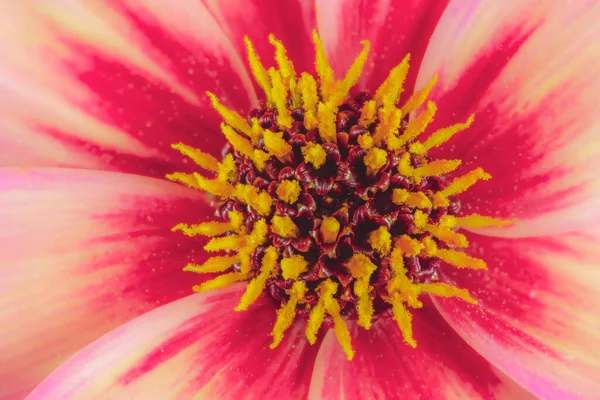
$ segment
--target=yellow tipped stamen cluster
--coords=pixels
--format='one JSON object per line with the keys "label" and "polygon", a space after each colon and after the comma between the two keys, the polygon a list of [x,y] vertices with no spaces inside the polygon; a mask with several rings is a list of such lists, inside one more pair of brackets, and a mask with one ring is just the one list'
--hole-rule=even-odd
{"label": "yellow tipped stamen cluster", "polygon": [[[320,39],[314,31],[316,78],[304,72],[298,76],[283,44],[271,34],[268,38],[274,49],[277,68],[265,68],[249,39],[245,38],[250,68],[255,79],[265,94],[265,102],[247,118],[228,108],[212,93],[207,93],[214,108],[222,117],[221,131],[233,149],[220,162],[213,156],[182,143],[172,144],[173,148],[196,163],[204,172],[168,174],[166,178],[213,194],[220,205],[220,221],[176,225],[173,230],[192,237],[200,235],[210,238],[204,249],[208,252],[225,252],[198,264],[188,264],[183,270],[200,274],[217,273],[221,275],[192,288],[198,292],[222,288],[238,282],[248,282],[236,311],[247,310],[265,291],[281,301],[273,327],[271,348],[278,347],[299,312],[307,317],[305,337],[314,345],[325,321],[333,326],[335,334],[349,360],[354,356],[346,321],[350,304],[360,326],[370,330],[381,303],[386,304],[408,345],[415,347],[411,309],[424,307],[418,296],[424,294],[461,299],[472,304],[478,303],[466,290],[431,278],[416,277],[405,265],[405,257],[413,257],[428,263],[442,261],[454,268],[486,269],[486,263],[459,250],[468,247],[466,236],[457,232],[457,228],[476,229],[507,226],[510,221],[475,214],[457,217],[450,211],[455,195],[461,194],[480,180],[491,179],[490,175],[478,168],[456,178],[448,184],[441,178],[461,166],[461,160],[430,160],[426,153],[472,125],[474,118],[433,132],[425,141],[417,141],[434,119],[437,107],[428,97],[437,81],[437,75],[402,105],[398,104],[408,72],[410,56],[406,56],[389,74],[372,97],[351,94],[367,61],[370,45],[366,40],[362,50],[341,80],[336,80]],[[366,230],[355,221],[358,208],[352,201],[365,201],[360,205],[368,216],[381,200],[360,189],[365,181],[378,196],[389,195],[382,202],[414,223],[409,233],[393,234],[396,216],[378,214]],[[383,285],[383,294],[375,281],[381,278],[377,270],[389,264],[391,276]],[[339,246],[349,244],[354,252],[352,256],[340,256]],[[352,170],[350,150],[355,151],[358,169]],[[427,183],[433,179],[443,181],[435,191]],[[357,250],[352,246],[360,235],[363,247]],[[330,269],[327,262],[339,263]]]}

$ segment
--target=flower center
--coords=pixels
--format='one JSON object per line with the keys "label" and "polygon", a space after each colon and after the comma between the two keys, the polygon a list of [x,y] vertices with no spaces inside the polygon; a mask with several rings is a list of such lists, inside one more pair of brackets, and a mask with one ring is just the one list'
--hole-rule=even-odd
{"label": "flower center", "polygon": [[217,277],[194,287],[197,292],[219,288],[241,281],[250,281],[236,311],[246,310],[264,292],[280,305],[274,320],[272,349],[279,344],[295,318],[306,319],[306,338],[314,344],[320,329],[332,327],[349,360],[354,354],[345,320],[354,320],[367,330],[377,318],[394,318],[407,344],[414,347],[410,309],[423,307],[418,297],[423,293],[477,303],[466,290],[438,281],[438,272],[442,262],[456,268],[486,269],[485,261],[467,256],[462,250],[468,246],[467,238],[456,229],[506,225],[511,222],[478,215],[456,217],[461,205],[454,197],[480,180],[490,179],[480,167],[450,180],[444,176],[459,168],[460,160],[430,160],[427,151],[447,141],[456,133],[469,127],[473,119],[434,132],[424,141],[416,141],[432,120],[436,111],[435,103],[425,102],[436,78],[414,94],[401,107],[397,104],[409,66],[409,55],[393,70],[374,94],[350,92],[360,75],[369,51],[368,41],[342,80],[335,80],[319,37],[314,33],[317,79],[306,73],[297,75],[283,45],[271,35],[278,67],[266,71],[247,38],[248,58],[254,77],[265,93],[265,101],[245,118],[223,106],[213,94],[208,93],[216,110],[224,119],[221,129],[228,141],[221,161],[208,154],[180,143],[172,146],[215,177],[209,178],[199,173],[172,173],[167,178],[213,194],[217,220],[194,225],[180,224],[173,228],[189,236],[202,235],[212,237],[204,250],[222,253],[199,265],[187,265],[184,270],[201,274],[216,273]]}

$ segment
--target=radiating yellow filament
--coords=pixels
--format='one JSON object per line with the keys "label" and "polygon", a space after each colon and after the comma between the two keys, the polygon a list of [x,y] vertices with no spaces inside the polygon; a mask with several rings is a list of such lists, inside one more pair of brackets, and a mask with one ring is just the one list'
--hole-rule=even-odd
{"label": "radiating yellow filament", "polygon": [[410,121],[406,129],[399,139],[401,144],[407,143],[413,140],[420,134],[424,131],[430,122],[433,121],[433,118],[437,109],[436,105],[431,101],[427,103],[427,108],[417,115],[417,117]]}
{"label": "radiating yellow filament", "polygon": [[234,192],[234,188],[230,184],[217,179],[207,179],[203,177],[197,173],[193,173],[194,176],[197,182],[198,188],[203,190],[216,196],[225,197],[230,196]]}
{"label": "radiating yellow filament", "polygon": [[290,88],[294,84],[291,82],[295,82],[296,76],[295,70],[292,61],[288,58],[286,49],[282,43],[272,34],[270,34],[269,39],[270,43],[275,47],[275,58],[278,64],[282,79],[287,83]]}
{"label": "radiating yellow filament", "polygon": [[477,269],[487,269],[487,265],[483,260],[471,257],[463,252],[459,251],[443,249],[438,249],[434,241],[430,238],[425,238],[424,241],[425,248],[428,254],[438,258],[458,268]]}
{"label": "radiating yellow filament", "polygon": [[167,179],[175,182],[179,182],[189,187],[196,189],[201,189],[201,188],[196,178],[195,174],[190,174],[179,172],[168,174],[164,177]]}
{"label": "radiating yellow filament", "polygon": [[313,32],[313,40],[315,44],[316,58],[315,65],[317,74],[321,84],[320,90],[322,98],[326,101],[328,100],[334,84],[334,78],[333,71],[329,64],[323,45],[315,29]]}
{"label": "radiating yellow filament", "polygon": [[436,74],[426,85],[424,88],[414,93],[408,100],[402,108],[403,116],[419,108],[425,101],[428,97],[431,90],[436,83],[437,83],[438,77]]}
{"label": "radiating yellow filament", "polygon": [[248,158],[252,160],[254,148],[250,141],[243,137],[233,130],[230,126],[221,123],[221,129],[227,140],[233,145],[234,149],[238,151]]}
{"label": "radiating yellow filament", "polygon": [[262,216],[266,216],[270,214],[273,199],[264,191],[259,192],[257,188],[251,185],[237,184],[234,193],[232,193],[237,199],[250,206]]}
{"label": "radiating yellow filament", "polygon": [[374,97],[378,106],[382,105],[387,108],[394,106],[398,100],[399,96],[402,91],[402,87],[407,75],[409,68],[410,54],[407,54],[401,62],[401,63],[392,69],[384,82],[379,87],[376,92]]}
{"label": "radiating yellow filament", "polygon": [[336,143],[337,140],[336,135],[337,131],[336,126],[336,116],[335,112],[333,108],[327,104],[319,103],[317,112],[318,120],[318,124],[319,132],[320,136],[324,143]]}
{"label": "radiating yellow filament", "polygon": [[210,252],[228,250],[237,250],[245,244],[245,237],[240,235],[231,235],[229,236],[217,237],[212,239],[204,246],[204,250]]}
{"label": "radiating yellow filament", "polygon": [[375,129],[374,140],[375,144],[379,145],[383,141],[388,142],[388,146],[392,151],[400,147],[396,144],[390,145],[390,138],[395,137],[401,123],[401,118],[402,116],[400,110],[392,106],[380,109],[379,114],[380,121],[379,122]]}
{"label": "radiating yellow filament", "polygon": [[416,285],[420,291],[442,297],[454,297],[459,298],[463,300],[472,304],[477,304],[477,300],[473,299],[469,293],[468,290],[459,288],[442,282],[435,283],[425,283]]}
{"label": "radiating yellow filament", "polygon": [[218,163],[218,172],[217,179],[224,182],[230,181],[235,178],[236,168],[234,159],[232,154],[227,154],[223,159],[221,163]]}
{"label": "radiating yellow filament", "polygon": [[271,79],[272,89],[272,97],[278,112],[277,118],[277,122],[280,127],[286,129],[290,128],[293,122],[290,111],[287,107],[287,100],[288,90],[283,81],[281,74],[276,69],[271,68],[267,71]]}
{"label": "radiating yellow filament", "polygon": [[260,274],[249,282],[245,292],[242,297],[239,304],[235,309],[235,311],[241,311],[245,310],[258,299],[260,295],[264,290],[266,281],[273,272],[277,264],[278,255],[275,247],[271,246],[266,249],[261,264]]}
{"label": "radiating yellow filament", "polygon": [[332,92],[327,102],[332,109],[336,110],[347,96],[350,90],[357,82],[363,70],[370,48],[370,42],[365,40],[360,42],[363,45],[363,49],[354,61],[343,80],[336,83]]}
{"label": "radiating yellow filament", "polygon": [[264,130],[256,117],[252,117],[254,118],[251,118],[251,128],[250,137],[253,145],[257,145],[262,137],[264,132]]}
{"label": "radiating yellow filament", "polygon": [[405,204],[410,207],[423,208],[421,209],[431,208],[432,204],[428,197],[422,192],[410,192],[404,189],[393,189],[392,194],[392,201],[394,204],[401,205]]}
{"label": "radiating yellow filament", "polygon": [[321,145],[313,143],[308,143],[306,146],[302,147],[301,151],[304,157],[305,161],[313,165],[317,170],[326,162],[327,154]]}
{"label": "radiating yellow filament", "polygon": [[189,264],[182,270],[189,272],[193,272],[201,274],[208,273],[212,273],[223,272],[230,268],[235,264],[240,262],[240,258],[236,255],[237,256],[220,256],[209,258],[204,264],[200,265],[193,264]]}
{"label": "radiating yellow filament", "polygon": [[308,262],[302,256],[297,254],[290,257],[284,258],[282,259],[281,264],[282,275],[284,279],[298,279],[299,275],[307,271],[308,267]]}
{"label": "radiating yellow filament", "polygon": [[468,246],[468,242],[465,236],[446,227],[434,224],[428,223],[428,216],[420,210],[414,212],[414,221],[416,226],[429,232],[437,238],[455,247],[459,247],[463,248]]}
{"label": "radiating yellow filament", "polygon": [[251,42],[248,37],[245,37],[244,40],[247,48],[248,58],[251,70],[256,81],[263,90],[266,96],[268,104],[272,104],[273,102],[271,92],[272,90],[269,77],[267,72],[260,60]]}
{"label": "radiating yellow filament", "polygon": [[381,226],[370,233],[368,241],[373,249],[379,253],[381,257],[388,255],[391,250],[392,240],[391,234],[385,226]]}
{"label": "radiating yellow filament", "polygon": [[479,180],[487,180],[491,179],[491,175],[487,174],[484,170],[480,168],[476,168],[462,176],[457,178],[448,186],[439,193],[446,197],[464,192]]}
{"label": "radiating yellow filament", "polygon": [[216,158],[209,154],[205,153],[198,149],[186,145],[182,143],[171,144],[172,148],[181,152],[185,156],[189,157],[193,161],[199,166],[203,168],[214,172],[218,172],[218,162]]}
{"label": "radiating yellow filament", "polygon": [[338,302],[331,296],[326,299],[326,308],[328,313],[332,316],[334,323],[334,331],[337,339],[346,355],[348,360],[352,360],[354,356],[354,351],[352,350],[350,334],[346,325],[340,314],[340,307]]}
{"label": "radiating yellow filament", "polygon": [[354,284],[354,292],[358,299],[356,306],[358,317],[358,324],[366,329],[370,329],[374,311],[373,303],[370,294],[370,286],[368,278],[362,278],[356,280]]}
{"label": "radiating yellow filament", "polygon": [[316,129],[318,125],[317,114],[317,107],[319,98],[317,90],[317,85],[315,80],[312,75],[302,72],[299,85],[302,94],[302,98],[304,113],[304,124],[307,130]]}
{"label": "radiating yellow filament", "polygon": [[279,199],[289,204],[293,204],[297,201],[302,190],[298,181],[294,180],[282,180],[276,189],[276,193]]}
{"label": "radiating yellow filament", "polygon": [[284,238],[297,238],[300,232],[296,225],[289,216],[274,216],[271,221],[272,225],[271,228],[274,233]]}
{"label": "radiating yellow filament", "polygon": [[419,182],[422,177],[440,176],[446,174],[455,170],[461,164],[461,160],[435,160],[416,168],[412,172],[412,176],[416,178]]}
{"label": "radiating yellow filament", "polygon": [[388,153],[384,150],[378,147],[374,147],[369,149],[366,155],[364,156],[363,161],[367,169],[367,175],[372,176],[376,174],[387,162]]}
{"label": "radiating yellow filament", "polygon": [[375,121],[377,114],[377,105],[375,100],[366,101],[361,109],[361,116],[358,123],[361,126],[367,128]]}
{"label": "radiating yellow filament", "polygon": [[423,244],[407,235],[402,235],[394,238],[394,243],[396,247],[402,251],[402,253],[408,256],[415,256],[419,255],[424,246]]}
{"label": "radiating yellow filament", "polygon": [[249,277],[245,274],[240,272],[231,272],[217,277],[201,284],[193,287],[193,292],[201,292],[223,288],[232,285],[232,284],[246,280]]}
{"label": "radiating yellow filament", "polygon": [[328,279],[324,281],[319,285],[318,290],[319,298],[317,303],[313,308],[309,316],[306,329],[306,336],[309,342],[313,345],[316,341],[316,336],[322,324],[325,314],[325,307],[327,298],[331,298],[337,290],[337,284]]}
{"label": "radiating yellow filament", "polygon": [[340,223],[335,217],[329,216],[324,218],[320,227],[320,231],[324,242],[327,243],[334,243],[337,239],[339,233],[340,227]]}
{"label": "radiating yellow filament", "polygon": [[281,162],[287,163],[291,161],[290,157],[292,150],[292,146],[282,138],[283,134],[281,133],[275,133],[265,129],[264,134],[264,141],[265,147],[269,153],[278,158]]}
{"label": "radiating yellow filament", "polygon": [[240,115],[236,112],[227,108],[219,102],[218,98],[211,92],[207,92],[207,94],[210,98],[213,106],[218,113],[222,116],[226,124],[229,125],[235,129],[244,133],[249,136],[251,132],[251,127],[247,121]]}
{"label": "radiating yellow filament", "polygon": [[475,214],[466,216],[462,217],[451,217],[454,219],[453,226],[457,226],[462,228],[471,229],[475,229],[493,227],[501,227],[513,224],[512,220],[501,219],[497,219],[492,217]]}
{"label": "radiating yellow filament", "polygon": [[413,337],[412,320],[412,315],[408,311],[404,305],[398,293],[395,293],[392,297],[392,305],[393,317],[397,324],[403,335],[404,341],[410,346],[414,348],[416,347],[416,342]]}
{"label": "radiating yellow filament", "polygon": [[181,223],[172,228],[172,232],[180,231],[186,235],[191,237],[195,236],[200,235],[211,237],[218,236],[224,234],[229,231],[234,229],[231,223],[225,222],[206,222],[198,224],[190,225],[183,223]]}
{"label": "radiating yellow filament", "polygon": [[303,299],[307,290],[305,283],[302,281],[295,281],[289,293],[290,297],[287,303],[281,306],[277,313],[277,318],[271,334],[273,337],[273,342],[270,346],[271,350],[275,348],[282,342],[284,332],[291,326],[296,314],[296,308],[299,301]]}
{"label": "radiating yellow filament", "polygon": [[417,154],[424,154],[431,149],[440,145],[444,143],[450,139],[453,135],[470,127],[474,120],[474,115],[471,115],[465,123],[461,123],[457,124],[444,128],[440,129],[435,132],[422,144],[418,142],[411,144],[410,151]]}
{"label": "radiating yellow filament", "polygon": [[255,149],[253,153],[253,161],[259,172],[263,172],[266,166],[266,161],[270,159],[271,155],[261,150]]}

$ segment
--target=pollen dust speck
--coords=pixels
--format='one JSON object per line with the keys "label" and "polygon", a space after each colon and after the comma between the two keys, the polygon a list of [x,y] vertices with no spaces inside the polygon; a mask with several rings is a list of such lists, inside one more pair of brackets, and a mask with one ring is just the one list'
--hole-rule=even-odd
{"label": "pollen dust speck", "polygon": [[217,277],[193,288],[198,292],[225,287],[236,282],[249,281],[236,311],[244,311],[264,293],[280,304],[274,320],[272,349],[278,345],[295,318],[306,319],[306,338],[314,344],[322,326],[332,327],[349,360],[354,354],[345,320],[354,320],[366,330],[379,318],[394,318],[407,344],[414,347],[410,308],[423,307],[418,295],[425,293],[477,303],[466,290],[437,281],[441,261],[457,268],[486,269],[485,263],[462,252],[468,245],[467,238],[456,229],[507,225],[511,222],[478,215],[457,217],[461,204],[452,197],[490,175],[477,168],[449,182],[443,176],[458,169],[461,160],[430,160],[426,153],[472,125],[473,115],[467,121],[435,131],[424,141],[416,140],[434,118],[437,106],[427,98],[436,78],[414,94],[401,106],[397,104],[409,66],[409,55],[394,69],[374,93],[351,93],[367,59],[370,43],[362,42],[364,47],[342,80],[335,79],[318,35],[314,33],[317,78],[307,73],[297,75],[282,43],[270,35],[279,69],[264,68],[250,41],[246,39],[249,63],[255,79],[266,95],[260,108],[251,110],[246,118],[222,105],[214,94],[208,93],[215,109],[223,118],[221,129],[228,142],[221,160],[181,143],[172,146],[204,169],[202,173],[172,173],[167,178],[213,194],[217,220],[194,225],[180,224],[173,229],[189,236],[202,235],[212,238],[204,248],[209,252],[221,252],[201,265],[187,265],[184,270],[201,274],[218,273]]}

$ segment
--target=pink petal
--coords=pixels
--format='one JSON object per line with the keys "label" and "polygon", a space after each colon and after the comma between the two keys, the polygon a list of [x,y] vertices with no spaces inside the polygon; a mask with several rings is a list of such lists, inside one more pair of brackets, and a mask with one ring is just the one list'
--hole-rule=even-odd
{"label": "pink petal", "polygon": [[378,320],[368,332],[353,324],[351,331],[356,357],[348,362],[332,332],[327,334],[320,349],[311,384],[311,399],[364,399],[368,398],[445,399],[451,398],[464,399],[487,399],[500,398],[526,400],[533,397],[498,371],[468,346],[442,319],[430,303],[414,314],[414,332],[417,345],[415,349],[405,344],[399,329],[392,319]]}
{"label": "pink petal", "polygon": [[403,98],[412,93],[419,68],[430,38],[449,0],[410,0],[399,2],[387,0],[317,0],[317,16],[319,31],[331,59],[337,78],[343,77],[355,58],[362,49],[361,40],[369,40],[371,44],[370,57],[361,77],[360,86],[363,90],[375,91],[387,76],[390,70],[402,61],[409,52],[411,57],[409,74],[405,83]]}
{"label": "pink petal", "polygon": [[3,331],[0,346],[0,398],[21,398],[55,368],[83,346],[126,321],[156,307],[191,293],[191,287],[197,279],[181,271],[187,262],[203,262],[203,254],[194,255],[201,247],[202,241],[183,238],[169,229],[180,221],[191,222],[206,218],[208,206],[197,194],[178,185],[149,178],[114,173],[59,169],[20,170],[4,168],[0,170],[0,286],[0,325]]}
{"label": "pink petal", "polygon": [[[312,31],[316,28],[315,3],[311,1],[297,0],[219,0],[221,1],[207,2],[207,6],[215,17],[221,28],[227,35],[240,54],[246,56],[246,47],[244,43],[244,36],[249,36],[263,64],[267,67],[274,65],[274,48],[269,42],[268,37],[271,33],[284,44],[297,72],[307,71],[313,73],[315,56],[312,38]],[[256,87],[260,98],[264,98],[262,91]]]}
{"label": "pink petal", "polygon": [[542,398],[595,398],[600,392],[600,351],[596,343],[600,342],[600,271],[598,264],[600,257],[600,231],[595,227],[593,231],[585,230],[534,238],[502,239],[470,234],[473,255],[483,258],[488,264],[489,271],[456,271],[450,267],[445,270],[445,279],[467,289],[479,302],[479,306],[470,306],[463,302],[441,299],[435,303],[448,321],[472,347],[509,376]]}
{"label": "pink petal", "polygon": [[476,212],[530,220],[521,229],[520,234],[534,235],[552,229],[565,229],[567,222],[585,220],[591,212],[598,215],[600,196],[600,180],[596,171],[600,165],[600,138],[598,131],[600,108],[600,78],[596,66],[600,64],[600,43],[596,39],[600,34],[600,5],[595,2],[498,2],[494,0],[454,0],[442,17],[429,45],[419,76],[417,87],[422,87],[435,73],[440,76],[432,97],[439,110],[429,132],[467,119],[470,114],[475,113],[475,121],[470,129],[457,135],[439,151],[434,152],[434,156],[463,159],[465,168],[482,167],[494,177],[489,183],[478,184],[464,195]]}
{"label": "pink petal", "polygon": [[315,357],[319,346],[310,346],[304,336],[302,326],[296,325],[291,327],[282,343],[274,350],[268,349],[272,338],[268,336],[275,318],[275,307],[270,298],[264,296],[246,312],[233,312],[246,286],[242,284],[223,291],[216,291],[190,296],[146,314],[114,331],[83,350],[59,369],[30,395],[28,399],[69,398],[102,398],[119,399],[142,398],[175,399],[200,398],[236,399],[249,397],[293,399],[306,397]]}
{"label": "pink petal", "polygon": [[221,30],[218,22],[202,2],[186,0],[172,4],[156,0],[83,2],[60,0],[48,4],[27,0],[6,5],[0,17],[4,50],[0,69],[0,144],[4,150],[0,158],[0,165],[66,166],[113,170],[156,176],[189,168],[169,145],[181,141],[217,154],[225,143],[218,127],[221,119],[210,106],[205,91],[213,91],[227,104],[247,112],[256,99],[252,83],[242,58]]}

